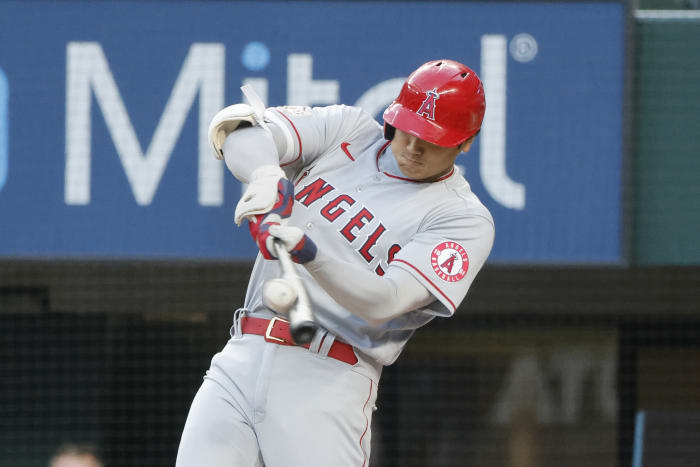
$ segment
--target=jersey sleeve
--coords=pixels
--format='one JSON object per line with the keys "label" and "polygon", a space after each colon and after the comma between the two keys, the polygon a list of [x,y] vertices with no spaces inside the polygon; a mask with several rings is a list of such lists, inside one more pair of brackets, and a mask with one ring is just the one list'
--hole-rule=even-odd
{"label": "jersey sleeve", "polygon": [[264,118],[277,127],[282,132],[283,148],[280,152],[280,165],[284,168],[288,166],[309,165],[333,148],[345,141],[358,138],[365,134],[377,133],[379,125],[370,115],[360,108],[342,105],[334,105],[325,107],[288,106],[267,108]]}
{"label": "jersey sleeve", "polygon": [[486,261],[493,244],[495,230],[491,219],[480,215],[460,217],[453,217],[436,220],[424,230],[417,233],[408,244],[403,247],[390,263],[390,267],[399,267],[410,273],[429,290],[437,300],[427,307],[426,312],[440,316],[452,316],[466,295],[477,274]]}

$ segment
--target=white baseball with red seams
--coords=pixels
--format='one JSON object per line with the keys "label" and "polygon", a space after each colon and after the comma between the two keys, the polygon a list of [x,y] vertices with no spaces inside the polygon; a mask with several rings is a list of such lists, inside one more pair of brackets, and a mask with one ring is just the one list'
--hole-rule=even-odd
{"label": "white baseball with red seams", "polygon": [[[449,317],[456,311],[491,250],[494,236],[493,219],[455,167],[432,182],[415,182],[402,173],[379,124],[359,107],[331,106],[319,108],[293,107],[267,108],[264,118],[278,138],[276,142],[281,167],[295,186],[295,204],[287,224],[303,229],[321,252],[334,257],[337,263],[372,272],[371,279],[398,271],[410,280],[413,288],[425,287],[427,305],[405,312],[381,324],[372,323],[338,304],[312,274],[315,260],[297,269],[307,290],[319,330],[309,349],[280,344],[269,328],[254,335],[242,331],[241,313],[237,313],[229,343],[214,359],[189,413],[178,454],[177,467],[202,466],[367,466],[369,461],[371,417],[382,367],[394,362],[415,330],[438,316]],[[263,302],[264,282],[283,275],[277,261],[264,260],[259,254],[252,272],[243,309],[247,317],[272,319],[275,315]],[[330,274],[362,290],[362,284],[341,267],[331,268]],[[431,111],[440,112],[441,101],[434,99]],[[338,355],[338,346],[344,346],[344,358]]]}

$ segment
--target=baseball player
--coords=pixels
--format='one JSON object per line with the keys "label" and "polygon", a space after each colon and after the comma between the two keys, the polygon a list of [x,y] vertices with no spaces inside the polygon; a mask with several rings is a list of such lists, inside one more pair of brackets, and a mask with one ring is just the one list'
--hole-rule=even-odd
{"label": "baseball player", "polygon": [[[382,367],[394,362],[415,330],[438,316],[449,317],[455,312],[490,252],[494,236],[493,219],[454,165],[457,155],[470,149],[479,130],[486,110],[482,83],[473,70],[455,61],[441,60],[425,63],[410,75],[395,101],[385,110],[383,127],[361,109],[347,106],[270,108],[258,112],[249,104],[236,104],[217,113],[210,128],[210,139],[216,156],[223,159],[232,173],[249,186],[236,207],[235,222],[246,222],[260,250],[251,275],[244,306],[235,313],[229,343],[214,358],[191,407],[181,439],[177,460],[177,467],[265,466],[269,467],[368,466],[370,451],[370,427]],[[264,306],[263,287],[266,281],[282,275],[272,240],[279,239],[298,265],[299,275],[309,295],[318,330],[309,345],[294,345],[285,317]]]}

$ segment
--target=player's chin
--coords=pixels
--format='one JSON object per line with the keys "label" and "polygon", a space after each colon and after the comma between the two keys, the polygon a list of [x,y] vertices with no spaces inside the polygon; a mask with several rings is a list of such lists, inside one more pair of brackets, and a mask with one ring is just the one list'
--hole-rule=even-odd
{"label": "player's chin", "polygon": [[407,176],[411,178],[419,177],[425,172],[423,164],[419,162],[413,161],[409,159],[405,159],[399,161],[398,165],[402,172]]}
{"label": "player's chin", "polygon": [[423,162],[420,160],[412,158],[403,154],[401,154],[400,158],[400,162],[405,165],[410,166],[423,166]]}
{"label": "player's chin", "polygon": [[409,167],[401,166],[403,165],[399,164],[399,167],[402,174],[407,178],[412,179],[416,179],[420,178],[420,173],[416,172],[416,171]]}

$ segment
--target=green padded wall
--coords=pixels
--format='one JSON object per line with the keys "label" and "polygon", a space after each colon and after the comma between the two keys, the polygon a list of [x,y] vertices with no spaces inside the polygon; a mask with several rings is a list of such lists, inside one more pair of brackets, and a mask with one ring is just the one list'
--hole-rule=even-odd
{"label": "green padded wall", "polygon": [[637,21],[636,38],[635,145],[633,159],[635,182],[635,233],[634,237],[635,259],[640,264],[700,264],[700,18],[681,20],[641,19]]}

